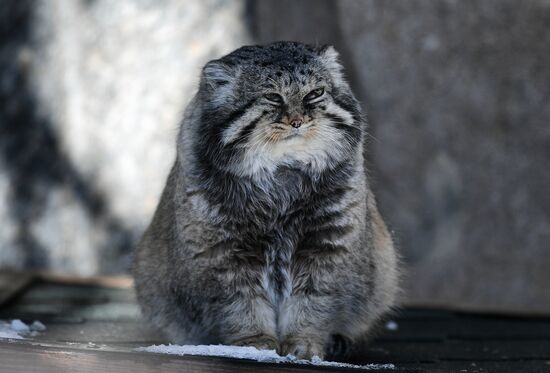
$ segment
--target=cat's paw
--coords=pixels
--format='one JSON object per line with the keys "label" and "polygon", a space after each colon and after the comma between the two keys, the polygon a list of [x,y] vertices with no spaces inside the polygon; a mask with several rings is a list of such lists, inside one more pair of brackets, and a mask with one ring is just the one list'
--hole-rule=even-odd
{"label": "cat's paw", "polygon": [[348,358],[351,352],[352,340],[342,335],[338,334],[332,334],[326,349],[326,357],[331,360],[339,361],[339,360]]}
{"label": "cat's paw", "polygon": [[320,359],[324,359],[324,349],[322,344],[315,340],[308,338],[287,338],[284,342],[280,344],[279,348],[277,351],[279,355],[284,356],[289,355],[293,355],[300,359],[304,359],[311,360],[312,357],[316,356],[320,358]]}
{"label": "cat's paw", "polygon": [[258,348],[256,349],[273,350],[277,350],[278,346],[278,342],[274,337],[264,334],[249,336],[241,338],[235,340],[230,343],[231,345],[240,346],[250,346]]}

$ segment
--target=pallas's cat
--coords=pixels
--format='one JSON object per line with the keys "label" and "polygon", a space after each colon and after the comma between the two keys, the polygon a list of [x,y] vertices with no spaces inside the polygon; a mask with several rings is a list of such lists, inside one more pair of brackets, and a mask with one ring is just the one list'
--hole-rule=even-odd
{"label": "pallas's cat", "polygon": [[262,46],[247,46],[206,64],[202,71],[198,91],[185,112],[178,137],[177,156],[154,217],[137,248],[134,265],[136,289],[143,312],[176,343],[249,345],[307,358],[317,355],[322,358],[365,337],[373,325],[393,304],[397,287],[396,257],[392,240],[376,206],[365,169],[363,152],[366,124],[359,106],[343,76],[342,66],[333,47],[315,47],[289,41]]}

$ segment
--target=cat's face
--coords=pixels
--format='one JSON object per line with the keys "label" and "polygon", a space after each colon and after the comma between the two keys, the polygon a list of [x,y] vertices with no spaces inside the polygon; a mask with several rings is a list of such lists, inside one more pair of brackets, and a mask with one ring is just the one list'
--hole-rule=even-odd
{"label": "cat's face", "polygon": [[278,43],[263,47],[244,47],[221,59],[207,64],[204,70],[203,86],[209,101],[205,106],[205,133],[212,148],[207,150],[232,171],[244,175],[265,171],[272,171],[281,164],[286,164],[308,168],[319,171],[349,155],[360,141],[362,133],[359,109],[342,76],[336,53],[331,47],[320,50],[294,43]]}

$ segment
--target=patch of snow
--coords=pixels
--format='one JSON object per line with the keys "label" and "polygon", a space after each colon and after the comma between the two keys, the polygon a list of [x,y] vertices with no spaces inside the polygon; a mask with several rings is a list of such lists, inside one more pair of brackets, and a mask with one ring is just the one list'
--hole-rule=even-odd
{"label": "patch of snow", "polygon": [[44,331],[46,328],[44,324],[39,321],[34,321],[30,326],[18,319],[16,319],[9,321],[4,321],[0,320],[0,339],[23,339],[28,336],[33,336],[37,335],[39,331]]}
{"label": "patch of snow", "polygon": [[385,325],[386,330],[395,331],[399,329],[399,325],[394,321],[388,321]]}
{"label": "patch of snow", "polygon": [[23,339],[23,337],[21,336],[16,332],[12,330],[8,329],[4,329],[4,328],[1,324],[0,327],[0,339]]}
{"label": "patch of snow", "polygon": [[46,330],[46,326],[41,322],[37,320],[36,320],[30,325],[30,329],[33,331],[36,331],[41,332]]}
{"label": "patch of snow", "polygon": [[19,333],[28,333],[30,330],[29,326],[25,324],[25,323],[18,319],[15,319],[11,321],[10,326],[11,330],[12,330]]}
{"label": "patch of snow", "polygon": [[325,361],[316,356],[309,360],[297,359],[294,355],[281,356],[277,354],[275,350],[260,350],[251,346],[244,347],[238,346],[214,345],[155,345],[137,348],[136,351],[168,354],[172,354],[181,356],[188,355],[213,356],[253,360],[260,362],[271,363],[288,363],[320,366],[339,367],[363,369],[373,370],[378,369],[393,369],[396,367],[392,364],[378,364],[356,365],[345,363]]}

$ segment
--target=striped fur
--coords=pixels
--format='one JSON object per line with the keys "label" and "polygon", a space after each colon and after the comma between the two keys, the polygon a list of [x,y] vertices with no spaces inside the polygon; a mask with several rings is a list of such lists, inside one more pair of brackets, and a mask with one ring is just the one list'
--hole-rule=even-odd
{"label": "striped fur", "polygon": [[[366,336],[374,323],[392,306],[397,287],[396,258],[391,238],[379,214],[366,177],[363,155],[365,124],[358,104],[344,78],[333,47],[317,48],[297,43],[281,42],[265,46],[244,47],[205,66],[198,92],[186,111],[179,136],[177,157],[153,220],[136,250],[134,269],[137,292],[144,314],[178,343],[216,343],[246,345],[276,349],[283,354],[291,353],[302,358],[330,355],[332,346],[347,346]],[[307,93],[320,88],[323,95],[312,101],[303,101]],[[288,124],[296,115],[303,119],[302,125],[296,129]],[[283,99],[271,96],[267,93],[277,93]]]}

